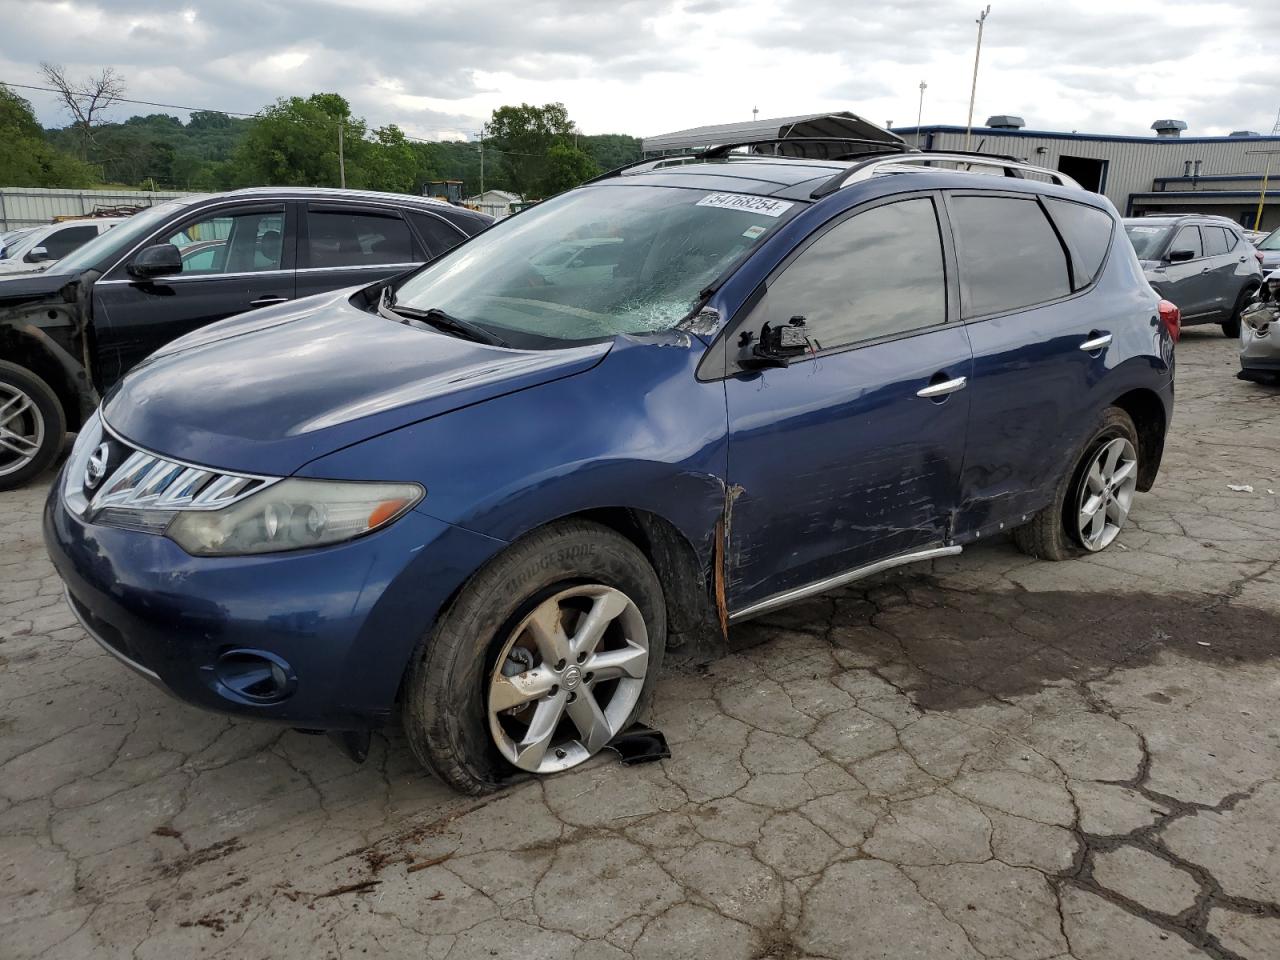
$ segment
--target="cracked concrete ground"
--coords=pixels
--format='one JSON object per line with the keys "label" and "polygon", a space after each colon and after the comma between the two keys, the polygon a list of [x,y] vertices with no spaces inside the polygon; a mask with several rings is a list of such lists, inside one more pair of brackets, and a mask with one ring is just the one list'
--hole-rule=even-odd
{"label": "cracked concrete ground", "polygon": [[454,796],[419,773],[396,731],[377,738],[367,764],[354,766],[321,738],[214,717],[176,703],[108,658],[74,625],[38,538],[39,486],[0,498],[0,957],[195,957],[658,958],[1001,958],[1025,960],[1280,957],[1280,499],[1280,390],[1235,381],[1234,346],[1211,329],[1189,331],[1179,349],[1179,409],[1158,487],[1139,501],[1119,546],[1088,560],[1057,564],[1030,561],[1002,542],[810,602],[733,631],[734,653],[711,662],[674,659],[660,687],[654,719],[672,741],[672,760],[628,769],[602,757],[584,768],[478,800]]}

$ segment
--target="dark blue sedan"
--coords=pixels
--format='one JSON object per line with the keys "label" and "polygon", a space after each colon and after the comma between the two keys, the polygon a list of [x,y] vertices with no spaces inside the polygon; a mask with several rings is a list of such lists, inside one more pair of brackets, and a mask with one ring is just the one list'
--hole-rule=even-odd
{"label": "dark blue sedan", "polygon": [[1152,292],[1110,203],[1053,173],[1009,162],[912,154],[822,161],[754,156],[636,166],[545,202],[493,227],[407,277],[270,308],[204,328],[157,352],[116,387],[82,431],[46,506],[45,536],[74,610],[109,653],[197,706],[336,734],[359,757],[372,730],[400,715],[415,754],[443,780],[472,793],[579,764],[609,743],[644,710],[671,639],[712,631],[892,566],[948,555],[1005,530],[1029,553],[1055,561],[1106,548],[1118,535],[1136,495],[1154,484],[1171,416],[1178,312]]}

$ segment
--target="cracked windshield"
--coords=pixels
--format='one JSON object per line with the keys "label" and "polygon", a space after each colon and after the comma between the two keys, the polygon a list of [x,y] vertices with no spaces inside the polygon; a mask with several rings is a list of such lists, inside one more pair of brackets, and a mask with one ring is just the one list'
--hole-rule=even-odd
{"label": "cracked windshield", "polygon": [[404,284],[396,294],[397,305],[420,310],[434,309],[499,332],[521,346],[521,338],[577,341],[670,329],[691,311],[704,288],[800,206],[794,202],[698,190],[633,186],[601,186],[564,195],[533,208],[483,234]]}

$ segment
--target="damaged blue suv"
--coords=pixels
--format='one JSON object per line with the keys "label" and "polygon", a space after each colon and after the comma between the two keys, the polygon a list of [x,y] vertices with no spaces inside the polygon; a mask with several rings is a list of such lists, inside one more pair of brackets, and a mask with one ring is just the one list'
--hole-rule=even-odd
{"label": "damaged blue suv", "polygon": [[923,153],[855,152],[837,161],[715,152],[630,166],[505,220],[408,276],[255,312],[195,331],[151,356],[114,388],[82,432],[45,505],[44,535],[74,611],[108,652],[175,695],[201,707],[334,734],[359,758],[373,729],[400,717],[415,755],[443,780],[469,793],[578,765],[608,744],[644,710],[668,647],[893,566],[949,555],[1005,530],[1029,553],[1055,561],[1106,548],[1117,537],[1136,496],[1155,482],[1171,414],[1178,313],[1149,287],[1113,207],[1058,174],[1010,161]]}

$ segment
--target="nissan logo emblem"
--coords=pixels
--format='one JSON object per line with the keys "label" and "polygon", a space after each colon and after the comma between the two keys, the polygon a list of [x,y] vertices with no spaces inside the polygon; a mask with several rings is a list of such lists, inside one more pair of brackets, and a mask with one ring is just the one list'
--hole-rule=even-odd
{"label": "nissan logo emblem", "polygon": [[110,454],[110,445],[105,442],[98,446],[90,457],[85,469],[84,482],[85,488],[92,490],[98,486],[106,475]]}

